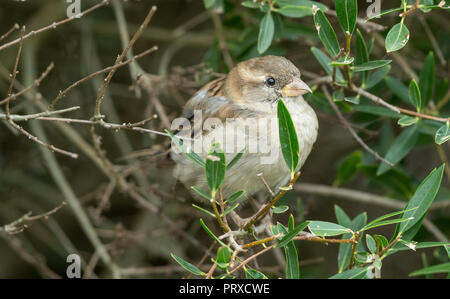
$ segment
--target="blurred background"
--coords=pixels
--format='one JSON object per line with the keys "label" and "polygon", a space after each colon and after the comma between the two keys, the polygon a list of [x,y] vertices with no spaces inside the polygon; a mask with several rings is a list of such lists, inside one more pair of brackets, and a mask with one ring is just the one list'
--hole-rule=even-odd
{"label": "blurred background", "polygon": [[[187,276],[169,256],[173,252],[196,265],[212,243],[197,221],[203,214],[191,206],[193,201],[187,189],[172,177],[172,164],[161,155],[168,143],[167,137],[124,130],[113,131],[96,127],[105,155],[111,163],[104,166],[95,153],[89,125],[51,121],[31,120],[21,124],[27,130],[57,147],[80,154],[78,160],[52,152],[22,136],[4,122],[0,129],[0,226],[10,223],[29,212],[37,215],[50,211],[65,201],[78,202],[99,241],[122,271],[122,277],[174,278]],[[242,7],[239,0],[225,0],[224,13],[212,15],[201,0],[129,0],[101,7],[79,19],[46,31],[24,41],[17,80],[23,86],[30,86],[53,61],[55,66],[36,90],[11,102],[11,114],[30,114],[42,110],[66,87],[89,74],[112,65],[123,49],[121,28],[133,36],[153,4],[158,8],[149,25],[133,48],[134,55],[157,45],[159,50],[138,60],[139,70],[124,66],[118,69],[109,86],[103,100],[102,111],[108,121],[114,123],[133,123],[158,115],[142,127],[162,132],[174,117],[178,117],[184,104],[202,85],[229,70],[230,62],[235,63],[258,55],[256,48],[261,11]],[[376,161],[358,145],[321,96],[309,96],[309,100],[319,116],[319,137],[297,183],[297,190],[286,195],[282,200],[298,220],[309,219],[336,222],[333,205],[338,204],[352,219],[364,211],[370,220],[394,210],[385,206],[302,190],[302,183],[332,186],[341,162],[356,150],[363,151],[363,165],[352,178],[340,186],[405,201],[432,169],[441,165],[449,150],[447,145],[438,150],[429,135],[421,134],[415,147],[397,168],[379,177],[374,176]],[[44,219],[31,222],[23,232],[12,235],[0,234],[0,278],[65,277],[68,254],[77,253],[82,258],[85,277],[111,277],[110,270],[93,246],[92,238],[81,224],[71,203]],[[431,30],[442,52],[444,64],[436,58],[436,83],[444,82],[444,95],[448,89],[450,40],[448,12],[437,10],[423,16],[428,28],[414,18],[406,19],[412,37],[405,48],[393,55],[401,55],[412,70],[419,72],[428,53],[433,48],[425,30]],[[284,55],[298,66],[307,82],[313,79],[313,74],[325,74],[310,50],[311,46],[321,47],[310,16],[300,19],[286,18],[267,54]],[[4,1],[0,5],[0,34],[6,33],[14,24],[26,25],[26,33],[65,19],[68,5],[64,0]],[[306,242],[298,242],[302,278],[326,278],[336,273],[338,245]],[[401,129],[395,121],[362,113],[350,112],[347,116],[367,143],[383,156]],[[424,267],[424,262],[432,264],[444,261],[446,254],[442,249],[416,251],[405,251],[383,261],[383,278],[406,278],[410,272]],[[106,75],[100,75],[81,84],[69,92],[54,109],[81,106],[78,110],[63,115],[67,117],[88,120],[93,115],[97,91]],[[0,51],[0,99],[7,97],[9,80],[19,44]],[[448,238],[450,231],[450,207],[430,210],[427,216],[442,238]],[[262,271],[273,277],[282,276],[284,269],[272,252],[259,259]],[[120,173],[129,186],[138,190],[153,206],[146,207],[122,185],[111,179],[111,173]],[[397,96],[383,82],[375,88],[388,102],[399,103]],[[394,62],[390,75],[408,84],[408,74]],[[439,241],[428,229],[421,228],[415,241]],[[399,20],[396,13],[373,21],[389,28]],[[445,177],[436,201],[449,199],[449,178]],[[378,59],[393,59],[374,41],[372,55]],[[394,227],[388,226],[373,231],[391,237]],[[395,1],[381,1],[382,11],[399,5]],[[102,1],[81,0],[82,11]],[[358,1],[360,17],[365,19],[366,1]],[[129,72],[148,78],[144,87]],[[20,37],[18,29],[0,45]],[[290,212],[278,215],[276,220],[286,223]],[[126,27],[120,26],[119,17],[124,15]],[[329,16],[330,21],[338,28],[337,19]],[[319,1],[333,8],[333,1]],[[249,205],[241,213],[246,214],[253,208]],[[211,220],[207,226],[219,231]],[[372,35],[362,31],[368,42]],[[226,54],[221,46],[222,40],[226,46]]]}

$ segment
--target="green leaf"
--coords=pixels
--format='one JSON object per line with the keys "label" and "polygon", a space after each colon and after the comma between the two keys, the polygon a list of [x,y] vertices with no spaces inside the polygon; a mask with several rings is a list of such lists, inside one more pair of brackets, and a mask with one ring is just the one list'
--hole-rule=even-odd
{"label": "green leaf", "polygon": [[202,197],[208,200],[212,199],[211,198],[208,194],[199,188],[195,186],[191,186],[191,190],[192,189],[198,194]]}
{"label": "green leaf", "polygon": [[190,147],[189,149],[180,138],[174,135],[170,132],[170,131],[166,130],[165,131],[169,136],[176,147],[180,149],[187,157],[197,164],[202,167],[205,167],[205,162],[195,153],[190,151]]}
{"label": "green leaf", "polygon": [[299,161],[299,145],[296,131],[289,112],[282,99],[278,101],[277,113],[278,111],[279,132],[280,144],[284,159],[287,165],[291,172],[291,178],[293,177]]}
{"label": "green leaf", "polygon": [[279,9],[275,11],[280,14],[288,17],[299,18],[310,15],[312,15],[312,11],[311,7],[305,6],[284,6]]}
{"label": "green leaf", "polygon": [[258,2],[249,1],[245,1],[240,4],[243,6],[249,8],[259,8],[261,4]]}
{"label": "green leaf", "polygon": [[420,73],[419,82],[420,92],[422,96],[422,108],[427,106],[429,101],[433,96],[435,77],[435,61],[433,52],[430,52],[427,56],[424,63],[423,67]]}
{"label": "green leaf", "polygon": [[234,202],[240,198],[244,193],[245,195],[245,190],[241,190],[239,191],[238,191],[230,196],[226,201],[226,203],[230,204]]}
{"label": "green leaf", "polygon": [[335,8],[338,19],[343,31],[347,34],[347,31],[350,35],[353,33],[356,23],[357,16],[358,12],[357,5],[357,0],[335,0]]}
{"label": "green leaf", "polygon": [[247,279],[267,279],[267,276],[261,272],[254,269],[249,269],[245,268],[245,274]]}
{"label": "green leaf", "polygon": [[227,208],[221,216],[222,216],[222,217],[227,215],[228,214],[232,211],[236,209],[240,204],[239,203],[235,203],[235,204]]}
{"label": "green leaf", "polygon": [[375,86],[384,79],[391,69],[391,67],[390,65],[386,65],[375,71],[374,73],[370,74],[365,84],[364,88],[366,89],[370,89]]}
{"label": "green leaf", "polygon": [[360,104],[360,105],[351,107],[356,111],[374,115],[392,118],[400,118],[402,115],[398,113],[391,110],[387,108],[373,105],[364,105]]}
{"label": "green leaf", "polygon": [[347,102],[357,105],[360,103],[360,96],[358,93],[358,95],[351,97],[346,97],[343,99]]}
{"label": "green leaf", "polygon": [[[395,165],[396,164],[405,157],[414,146],[417,140],[418,136],[418,129],[417,124],[404,130],[393,143],[389,150],[384,158],[389,161]],[[392,167],[384,162],[382,162],[378,168],[377,175],[381,175],[387,171]]]}
{"label": "green leaf", "polygon": [[[408,221],[403,222],[398,225],[396,230],[403,234],[404,232],[406,234],[415,224],[419,225],[422,221],[427,211],[435,197],[440,187],[444,169],[444,164],[438,169],[434,169],[423,181],[419,186],[413,196],[410,200],[405,208],[405,212],[402,216],[403,219],[408,219]],[[403,238],[404,240],[408,241],[407,239]],[[410,236],[411,238],[414,236]]]}
{"label": "green leaf", "polygon": [[371,70],[376,69],[387,65],[393,60],[374,60],[358,65],[356,65],[350,68],[355,72],[359,72]]}
{"label": "green leaf", "polygon": [[[332,76],[333,71],[333,67],[330,66],[331,60],[325,53],[318,49],[312,46],[311,50],[313,54],[327,73],[328,75]],[[338,84],[342,86],[346,86],[346,82],[341,71],[338,69],[336,69],[336,80]]]}
{"label": "green leaf", "polygon": [[[355,64],[357,65],[361,65],[367,63],[369,60],[369,53],[364,38],[358,28],[357,30],[355,48]],[[363,87],[365,83],[367,78],[368,72],[364,72],[359,75],[360,77],[361,84]]]}
{"label": "green leaf", "polygon": [[388,247],[389,242],[388,242],[387,238],[382,235],[376,235],[378,234],[374,235],[374,239],[377,240],[375,241],[381,245],[381,249],[384,249],[387,245]]}
{"label": "green leaf", "polygon": [[[376,227],[375,225],[386,219],[394,216],[399,215],[405,212],[407,210],[401,210],[403,211],[398,211],[387,214],[379,217],[373,220],[358,231],[363,231],[367,230],[371,228]],[[417,208],[413,208],[411,210],[415,209]],[[408,209],[407,211],[409,211]]]}
{"label": "green leaf", "polygon": [[273,206],[272,208],[272,212],[275,214],[280,214],[286,212],[289,208],[289,207],[285,205],[282,205],[278,206]]}
{"label": "green leaf", "polygon": [[273,18],[270,11],[268,11],[261,20],[257,46],[258,53],[261,54],[265,52],[270,46],[272,42],[274,36],[275,30],[275,26]]}
{"label": "green leaf", "polygon": [[329,222],[321,221],[310,221],[312,222],[308,225],[309,229],[314,235],[322,237],[331,236],[335,236],[340,235],[346,233],[352,232],[352,230],[341,225]]}
{"label": "green leaf", "polygon": [[360,162],[361,162],[362,156],[362,152],[360,151],[355,151],[343,161],[337,172],[336,178],[333,184],[335,186],[339,186],[344,183],[350,180],[356,173],[358,168],[357,167]]}
{"label": "green leaf", "polygon": [[330,23],[324,14],[321,10],[317,8],[318,9],[313,9],[313,16],[316,29],[318,33],[319,38],[322,42],[328,52],[332,57],[336,57],[340,51],[339,43],[336,35]]}
{"label": "green leaf", "polygon": [[203,272],[195,266],[179,257],[172,253],[171,252],[171,257],[179,264],[185,269],[191,273],[195,275],[202,276],[206,276],[206,273]]}
{"label": "green leaf", "polygon": [[216,218],[215,214],[214,214],[211,212],[201,207],[194,204],[192,204],[193,207],[209,215],[214,218]]}
{"label": "green leaf", "polygon": [[450,122],[448,122],[442,126],[436,131],[435,136],[435,143],[440,145],[444,143],[450,139]]}
{"label": "green leaf", "polygon": [[365,278],[367,274],[367,271],[369,266],[367,266],[360,268],[356,268],[345,271],[341,273],[336,274],[328,278],[331,279],[358,279]]}
{"label": "green leaf", "polygon": [[276,246],[277,247],[283,247],[285,246],[292,241],[293,238],[298,235],[298,233],[302,231],[309,225],[310,221],[305,221],[297,226],[286,234],[285,235]]}
{"label": "green leaf", "polygon": [[228,164],[226,168],[228,170],[232,168],[242,157],[246,150],[246,148],[242,149],[238,154],[236,154],[233,158]]}
{"label": "green leaf", "polygon": [[403,127],[411,126],[419,121],[419,119],[418,117],[404,116],[398,120],[397,124]]}
{"label": "green leaf", "polygon": [[339,224],[345,227],[349,227],[351,224],[351,220],[344,210],[336,204],[334,205],[334,209],[336,217],[338,224]]}
{"label": "green leaf", "polygon": [[217,254],[216,262],[217,266],[223,270],[224,270],[228,267],[231,260],[232,254],[232,253],[231,249],[227,246],[222,246],[220,247],[219,248]]}
{"label": "green leaf", "polygon": [[205,171],[208,184],[211,191],[211,197],[214,199],[216,192],[222,183],[225,177],[226,167],[225,155],[218,143],[212,144],[212,146],[208,155],[206,159]]}
{"label": "green leaf", "polygon": [[409,39],[409,31],[407,27],[405,26],[403,22],[400,22],[392,27],[389,31],[386,37],[385,43],[385,47],[387,52],[393,52],[398,50],[404,47],[408,41]]}
{"label": "green leaf", "polygon": [[228,246],[224,243],[213,234],[211,230],[207,227],[203,220],[204,219],[200,219],[201,226],[203,227],[203,228],[208,234],[209,235],[217,242],[222,246]]}
{"label": "green leaf", "polygon": [[328,10],[328,7],[320,2],[307,0],[278,0],[274,1],[281,7],[286,6],[293,6],[308,7],[312,9],[313,5],[317,6],[320,9],[325,12]]}
{"label": "green leaf", "polygon": [[409,276],[414,276],[431,274],[444,273],[450,273],[450,261],[449,263],[445,263],[437,265],[431,266],[418,270],[415,271],[409,274]]}
{"label": "green leaf", "polygon": [[367,234],[366,235],[366,243],[367,247],[371,253],[376,253],[376,242],[374,238],[371,235]]}
{"label": "green leaf", "polygon": [[419,88],[419,87],[414,79],[412,79],[409,86],[409,101],[414,104],[418,112],[420,112],[420,111],[422,104],[421,94]]}

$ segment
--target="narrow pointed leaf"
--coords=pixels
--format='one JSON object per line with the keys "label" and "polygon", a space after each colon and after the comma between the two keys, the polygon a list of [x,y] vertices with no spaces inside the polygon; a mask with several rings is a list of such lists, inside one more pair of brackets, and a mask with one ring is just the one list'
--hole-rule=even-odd
{"label": "narrow pointed leaf", "polygon": [[217,143],[213,144],[208,155],[206,159],[205,167],[205,171],[208,184],[211,191],[212,197],[214,197],[216,192],[222,183],[225,177],[226,167],[225,155],[220,147],[221,146]]}
{"label": "narrow pointed leaf", "polygon": [[414,276],[431,274],[444,273],[450,273],[450,261],[449,263],[445,263],[437,265],[431,266],[418,270],[415,271],[409,274],[409,276]]}
{"label": "narrow pointed leaf", "polygon": [[179,264],[185,269],[191,273],[195,275],[202,276],[206,276],[206,274],[195,266],[179,257],[172,253],[171,252],[171,257]]}
{"label": "narrow pointed leaf", "polygon": [[355,72],[359,72],[371,70],[376,69],[387,65],[392,61],[390,60],[374,60],[358,65],[356,65],[350,68]]}
{"label": "narrow pointed leaf", "polygon": [[291,177],[292,177],[298,165],[299,159],[299,145],[296,131],[289,112],[282,99],[278,101],[277,113],[278,111],[279,133],[279,137],[283,156],[286,163],[291,172]]}
{"label": "narrow pointed leaf", "polygon": [[234,202],[240,198],[245,192],[245,190],[242,190],[238,191],[230,196],[226,201],[226,203],[230,204]]}
{"label": "narrow pointed leaf", "polygon": [[329,222],[321,221],[311,221],[308,226],[310,231],[315,235],[318,236],[322,237],[331,236],[335,236],[350,232],[352,232],[352,230],[341,225]]}
{"label": "narrow pointed leaf", "polygon": [[294,237],[298,235],[298,233],[302,231],[309,225],[310,221],[305,221],[297,226],[292,230],[287,233],[280,241],[277,245],[277,247],[282,247],[286,246],[289,242],[291,242]]}
{"label": "narrow pointed leaf", "polygon": [[345,271],[341,273],[339,273],[328,278],[331,279],[358,279],[365,278],[367,274],[367,270],[369,266],[367,266],[360,268],[356,268]]}
{"label": "narrow pointed leaf", "polygon": [[257,49],[259,53],[260,54],[264,53],[270,46],[272,42],[274,36],[275,30],[275,26],[273,18],[270,11],[268,11],[261,20],[257,46]]}
{"label": "narrow pointed leaf", "polygon": [[222,246],[226,246],[226,244],[225,244],[213,234],[211,230],[207,227],[203,220],[204,219],[200,219],[201,226],[203,227],[203,228],[208,234],[209,235],[217,242]]}
{"label": "narrow pointed leaf", "polygon": [[234,156],[232,160],[228,163],[226,168],[227,170],[231,168],[241,159],[244,154],[246,150],[245,148],[243,149],[239,152],[239,153]]}
{"label": "narrow pointed leaf", "polygon": [[323,12],[317,7],[313,6],[313,16],[316,29],[318,33],[319,38],[326,49],[331,56],[335,57],[339,54],[340,50],[339,43],[337,37],[333,28]]}
{"label": "narrow pointed leaf", "polygon": [[305,16],[312,15],[312,8],[307,6],[294,6],[288,5],[290,6],[284,6],[279,9],[276,10],[276,12],[284,16],[295,18],[300,18]]}
{"label": "narrow pointed leaf", "polygon": [[[405,157],[414,146],[417,140],[418,136],[418,129],[417,124],[404,130],[397,138],[389,149],[385,157],[384,158],[389,161],[395,165]],[[378,168],[377,175],[381,175],[387,171],[392,167],[383,161]]]}
{"label": "narrow pointed leaf", "polygon": [[391,70],[391,66],[389,65],[385,65],[387,66],[384,66],[374,72],[370,74],[367,80],[365,85],[365,89],[370,89],[382,81],[387,75],[390,71]]}
{"label": "narrow pointed leaf", "polygon": [[444,164],[438,169],[434,169],[422,182],[417,189],[413,196],[408,203],[405,209],[406,212],[402,215],[402,219],[408,219],[408,221],[403,222],[398,225],[396,230],[403,234],[403,232],[407,233],[415,224],[420,224],[434,199],[440,187],[444,169]]}
{"label": "narrow pointed leaf", "polygon": [[335,8],[338,19],[344,33],[352,34],[355,28],[358,11],[357,6],[357,0],[335,0]]}
{"label": "narrow pointed leaf", "polygon": [[421,93],[419,87],[414,79],[412,79],[409,86],[409,96],[410,102],[414,104],[418,112],[419,111],[422,106],[422,102]]}

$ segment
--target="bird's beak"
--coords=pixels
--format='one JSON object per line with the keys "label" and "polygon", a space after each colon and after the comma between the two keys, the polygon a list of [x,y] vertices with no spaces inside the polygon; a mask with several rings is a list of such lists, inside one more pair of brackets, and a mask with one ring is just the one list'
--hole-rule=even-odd
{"label": "bird's beak", "polygon": [[294,78],[294,80],[282,89],[282,93],[283,97],[297,97],[307,93],[312,93],[312,91],[308,85],[304,82],[298,78]]}

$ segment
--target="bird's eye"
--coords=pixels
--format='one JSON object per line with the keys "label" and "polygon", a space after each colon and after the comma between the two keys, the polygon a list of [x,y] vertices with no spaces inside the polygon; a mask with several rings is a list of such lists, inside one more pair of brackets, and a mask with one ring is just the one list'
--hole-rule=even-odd
{"label": "bird's eye", "polygon": [[267,77],[266,84],[269,86],[274,86],[276,82],[274,78],[273,77],[269,77],[268,79]]}

